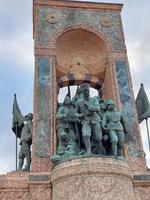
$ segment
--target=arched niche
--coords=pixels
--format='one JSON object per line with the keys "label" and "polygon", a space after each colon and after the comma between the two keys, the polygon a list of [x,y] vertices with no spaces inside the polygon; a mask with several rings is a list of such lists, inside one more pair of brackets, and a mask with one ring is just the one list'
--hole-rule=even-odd
{"label": "arched niche", "polygon": [[[81,28],[75,28],[77,29],[70,30],[62,34],[58,40],[56,44],[56,56],[57,70],[56,75],[58,80],[62,80],[61,81],[63,85],[69,85],[69,77],[74,77],[74,80],[76,84],[81,84],[82,81],[89,82],[85,80],[85,79],[89,79],[93,86],[94,88],[98,81],[104,82],[103,81],[105,76],[105,72],[107,64],[107,56],[106,47],[104,41],[94,33],[88,31]],[[68,78],[68,83],[67,81]]]}

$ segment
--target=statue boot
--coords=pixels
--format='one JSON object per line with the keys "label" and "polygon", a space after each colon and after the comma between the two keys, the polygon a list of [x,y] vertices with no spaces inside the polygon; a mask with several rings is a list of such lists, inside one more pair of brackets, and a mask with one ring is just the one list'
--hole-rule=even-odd
{"label": "statue boot", "polygon": [[84,139],[84,143],[86,150],[87,155],[91,155],[91,144],[90,137],[85,137]]}
{"label": "statue boot", "polygon": [[102,145],[102,141],[100,141],[98,145],[98,154],[100,155],[104,154],[104,150]]}
{"label": "statue boot", "polygon": [[27,157],[26,159],[26,163],[27,162],[25,167],[24,170],[26,171],[30,171],[31,158],[32,157]]}
{"label": "statue boot", "polygon": [[123,151],[123,147],[118,147],[118,156],[123,157],[124,156]]}
{"label": "statue boot", "polygon": [[112,143],[111,147],[112,151],[112,155],[116,157],[117,157],[117,144],[116,143]]}

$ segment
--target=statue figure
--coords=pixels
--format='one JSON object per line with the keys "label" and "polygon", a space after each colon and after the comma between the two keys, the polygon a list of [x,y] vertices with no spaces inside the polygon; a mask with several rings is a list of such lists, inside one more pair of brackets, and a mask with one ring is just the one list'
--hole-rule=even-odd
{"label": "statue figure", "polygon": [[69,96],[66,96],[64,100],[63,105],[59,108],[56,116],[57,120],[57,130],[58,142],[57,155],[73,154],[77,154],[78,150],[78,148],[76,142],[76,137],[75,132],[76,132],[75,128],[75,124],[78,120],[78,119],[75,114],[75,110],[72,104],[71,100]]}
{"label": "statue figure", "polygon": [[80,87],[77,87],[76,93],[74,97],[72,98],[72,102],[75,107],[76,107],[76,104],[77,102],[81,97],[82,96],[81,89]]}
{"label": "statue figure", "polygon": [[107,110],[102,119],[102,125],[103,129],[107,132],[110,140],[111,146],[111,154],[114,156],[123,156],[123,148],[125,141],[125,133],[127,133],[126,127],[125,125],[125,121],[123,116],[122,113],[115,110],[115,104],[113,100],[109,99],[106,103]]}
{"label": "statue figure", "polygon": [[90,87],[90,85],[85,83],[80,86],[82,94],[81,98],[77,100],[76,107],[77,116],[81,119],[82,131],[82,138],[86,153],[89,155],[91,154],[91,138],[93,137],[96,142],[97,142],[98,148],[98,152],[100,155],[102,147],[101,141],[102,137],[102,133],[100,123],[100,118],[98,114],[98,113],[100,110],[100,108],[98,100],[96,97],[90,97],[89,91]]}
{"label": "statue figure", "polygon": [[[110,143],[108,135],[106,130],[103,129],[102,124],[102,119],[106,111],[106,107],[105,102],[102,98],[102,94],[101,92],[99,96],[96,96],[96,98],[97,98],[99,102],[100,110],[98,113],[98,114],[100,118],[100,125],[102,129],[102,154],[105,155],[109,155]],[[98,152],[97,151],[95,144],[95,141],[91,141],[94,143],[92,144],[94,152]]]}
{"label": "statue figure", "polygon": [[20,143],[21,147],[19,155],[19,170],[23,170],[22,169],[24,162],[25,157],[26,159],[26,165],[24,169],[25,170],[30,170],[31,158],[31,152],[30,148],[32,143],[32,123],[33,115],[32,113],[28,113],[24,118],[25,123],[24,124],[21,134]]}

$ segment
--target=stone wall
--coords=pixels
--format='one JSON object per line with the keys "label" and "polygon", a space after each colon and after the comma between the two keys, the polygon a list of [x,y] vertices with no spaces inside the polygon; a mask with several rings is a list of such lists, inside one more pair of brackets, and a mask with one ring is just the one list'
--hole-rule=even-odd
{"label": "stone wall", "polygon": [[9,173],[6,175],[0,175],[0,200],[51,200],[51,193],[50,176],[49,174],[41,173],[37,173],[19,172],[11,172],[13,173]]}

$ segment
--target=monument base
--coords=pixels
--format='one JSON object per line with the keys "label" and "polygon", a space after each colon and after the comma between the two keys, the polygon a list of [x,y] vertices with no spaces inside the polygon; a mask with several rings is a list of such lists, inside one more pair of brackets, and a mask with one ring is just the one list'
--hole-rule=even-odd
{"label": "monument base", "polygon": [[51,180],[52,184],[52,199],[55,200],[108,200],[112,199],[117,200],[135,200],[133,184],[133,181],[130,169],[126,161],[116,159],[112,158],[98,158],[93,157],[89,158],[83,158],[65,162],[56,166],[52,172]]}
{"label": "monument base", "polygon": [[150,192],[150,173],[149,171],[142,174],[140,173],[131,173],[130,169],[126,161],[120,160],[114,158],[102,157],[91,157],[87,158],[83,157],[69,161],[66,161],[58,165],[54,168],[52,172],[24,172],[18,171],[9,173],[5,175],[0,175],[0,200],[85,200],[105,200],[109,199],[114,200],[149,200]]}

